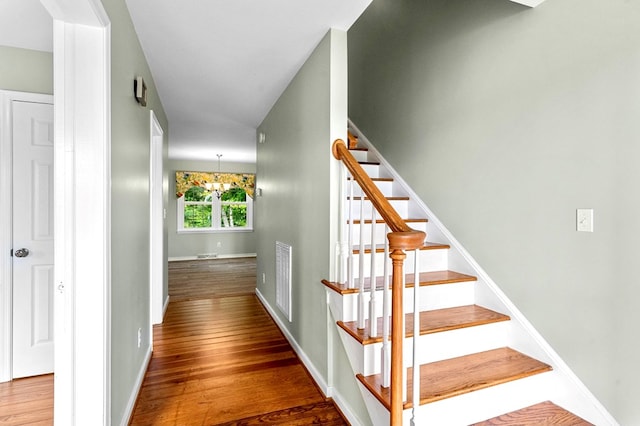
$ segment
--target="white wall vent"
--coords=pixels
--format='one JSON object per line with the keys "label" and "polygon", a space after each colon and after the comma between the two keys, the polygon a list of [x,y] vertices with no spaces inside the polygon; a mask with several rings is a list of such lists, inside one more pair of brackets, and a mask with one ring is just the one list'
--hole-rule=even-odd
{"label": "white wall vent", "polygon": [[283,242],[276,241],[276,304],[280,310],[284,313],[289,321],[292,322],[291,305],[291,263],[292,253],[291,246]]}

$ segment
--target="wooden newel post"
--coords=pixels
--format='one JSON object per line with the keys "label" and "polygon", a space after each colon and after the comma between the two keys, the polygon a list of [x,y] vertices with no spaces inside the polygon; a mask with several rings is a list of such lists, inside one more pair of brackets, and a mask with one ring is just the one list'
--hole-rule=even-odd
{"label": "wooden newel post", "polygon": [[390,406],[390,426],[402,425],[403,419],[403,346],[404,332],[403,317],[404,313],[403,304],[403,294],[404,290],[403,281],[403,266],[406,256],[405,252],[399,249],[394,249],[390,255],[392,262],[392,296],[391,341]]}
{"label": "wooden newel post", "polygon": [[[409,230],[411,231],[392,232],[387,235],[391,252],[390,256],[392,260],[392,302],[391,325],[391,343],[390,406],[390,426],[398,426],[403,424],[403,396],[404,390],[403,375],[403,342],[405,334],[404,325],[404,309],[403,305],[404,279],[403,265],[406,258],[405,250],[415,250],[423,245],[426,235],[423,231]],[[418,276],[415,285],[419,285]]]}

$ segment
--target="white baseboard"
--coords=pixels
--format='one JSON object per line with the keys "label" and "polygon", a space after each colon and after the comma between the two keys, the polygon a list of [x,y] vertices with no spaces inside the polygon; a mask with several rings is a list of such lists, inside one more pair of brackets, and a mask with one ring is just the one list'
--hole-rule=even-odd
{"label": "white baseboard", "polygon": [[354,414],[351,407],[345,399],[335,388],[331,388],[332,393],[331,397],[349,423],[353,426],[363,426],[371,423],[368,421],[364,421]]}
{"label": "white baseboard", "polygon": [[151,348],[152,347],[148,347],[146,355],[136,378],[135,384],[126,407],[124,415],[120,424],[122,426],[126,426],[129,424],[144,378],[150,362],[152,353]]}
{"label": "white baseboard", "polygon": [[200,260],[223,259],[234,258],[257,257],[257,253],[241,253],[239,254],[231,254],[219,255],[208,257],[189,256],[185,256],[169,257],[168,260],[170,262],[177,261]]}
{"label": "white baseboard", "polygon": [[162,311],[162,315],[163,321],[170,301],[170,297],[168,294],[167,296],[164,303]]}
{"label": "white baseboard", "polygon": [[326,397],[332,398],[343,414],[347,419],[351,425],[356,426],[365,425],[369,422],[364,422],[357,416],[353,412],[348,402],[335,388],[328,386],[327,382],[318,371],[311,361],[285,326],[283,321],[276,315],[275,311],[260,291],[256,287],[256,295],[290,344],[309,372],[318,386]]}
{"label": "white baseboard", "polygon": [[331,394],[331,391],[324,377],[323,377],[294,338],[290,333],[283,322],[277,315],[266,299],[256,287],[256,295],[285,337],[305,366],[325,396],[330,398]]}

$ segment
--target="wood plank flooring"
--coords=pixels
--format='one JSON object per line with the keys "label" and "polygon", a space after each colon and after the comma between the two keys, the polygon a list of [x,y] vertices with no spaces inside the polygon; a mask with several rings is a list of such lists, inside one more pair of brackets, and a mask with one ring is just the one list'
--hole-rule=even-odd
{"label": "wood plank flooring", "polygon": [[233,258],[231,259],[214,259],[170,262],[168,271],[169,293],[172,302],[185,300],[202,299],[243,294],[254,294],[256,283],[256,258]]}
{"label": "wood plank flooring", "polygon": [[18,379],[10,382],[0,383],[0,425],[9,425],[13,426],[22,425],[51,425],[53,422],[53,374]]}
{"label": "wood plank flooring", "polygon": [[325,399],[288,343],[255,296],[255,259],[234,259],[230,260],[203,260],[191,262],[171,262],[169,271],[171,300],[163,324],[154,328],[154,352],[130,425],[303,425],[310,424],[343,425],[347,424],[331,401]]}
{"label": "wood plank flooring", "polygon": [[[169,263],[169,290],[171,297],[164,324],[154,327],[154,353],[130,424],[150,426],[181,425],[301,425],[318,424],[340,426],[348,424],[331,401],[324,398],[285,339],[255,296],[256,258],[173,262]],[[53,374],[0,383],[0,425],[51,425],[53,421]]]}

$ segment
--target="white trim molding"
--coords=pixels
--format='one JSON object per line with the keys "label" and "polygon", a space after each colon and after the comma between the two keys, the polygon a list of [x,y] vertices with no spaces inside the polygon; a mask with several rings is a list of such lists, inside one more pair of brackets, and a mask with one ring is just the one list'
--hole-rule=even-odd
{"label": "white trim molding", "polygon": [[152,351],[150,345],[146,353],[144,361],[136,377],[136,381],[131,394],[128,400],[127,405],[125,409],[125,414],[122,419],[121,426],[127,426],[129,423],[135,407],[136,402],[140,392],[145,375],[148,369],[149,364],[151,360],[152,355]]}
{"label": "white trim molding", "polygon": [[348,399],[344,398],[336,389],[329,385],[325,379],[317,369],[295,339],[288,330],[282,320],[278,316],[267,300],[256,287],[256,295],[271,317],[292,347],[326,398],[332,398],[349,422],[355,426],[367,424],[352,411],[351,407],[348,403]]}
{"label": "white trim molding", "polygon": [[54,118],[55,134],[54,151],[55,273],[54,319],[55,347],[54,425],[111,425],[111,419],[111,223],[110,176],[111,118],[111,34],[109,18],[100,0],[40,0],[54,19]]}
{"label": "white trim molding", "polygon": [[331,397],[331,391],[325,379],[314,365],[301,347],[285,326],[284,322],[281,320],[262,293],[256,287],[256,295],[287,340],[305,366],[320,389],[326,397]]}
{"label": "white trim molding", "polygon": [[203,255],[193,256],[185,256],[169,257],[168,260],[170,262],[180,261],[201,260],[221,259],[238,258],[244,258],[257,257],[256,253],[227,254],[223,255],[219,255],[215,253]]}

